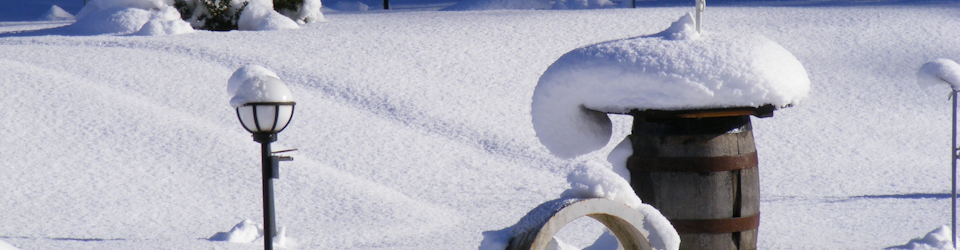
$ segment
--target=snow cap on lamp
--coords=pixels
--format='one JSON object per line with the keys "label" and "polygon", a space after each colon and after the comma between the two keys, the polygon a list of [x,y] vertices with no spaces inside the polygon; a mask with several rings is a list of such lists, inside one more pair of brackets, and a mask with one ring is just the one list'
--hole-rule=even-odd
{"label": "snow cap on lamp", "polygon": [[234,96],[230,101],[230,105],[235,108],[243,105],[247,103],[260,102],[294,102],[294,98],[288,87],[280,80],[275,73],[261,66],[249,65],[240,68],[232,75],[228,83],[227,93]]}

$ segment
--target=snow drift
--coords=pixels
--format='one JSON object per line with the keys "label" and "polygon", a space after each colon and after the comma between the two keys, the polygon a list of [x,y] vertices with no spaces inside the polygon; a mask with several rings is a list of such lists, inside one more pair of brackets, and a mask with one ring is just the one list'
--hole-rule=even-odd
{"label": "snow drift", "polygon": [[[237,121],[236,112],[226,105],[225,81],[242,65],[257,64],[274,70],[298,96],[297,121],[282,133],[277,148],[300,148],[295,164],[287,165],[277,186],[278,220],[304,249],[471,249],[483,241],[482,232],[509,226],[530,209],[568,189],[569,164],[551,155],[539,142],[530,123],[530,101],[540,75],[565,52],[599,42],[660,32],[690,7],[572,11],[514,11],[458,12],[406,11],[366,13],[336,13],[334,21],[290,32],[199,32],[189,35],[154,37],[100,36],[6,36],[12,32],[51,27],[49,23],[0,23],[0,83],[8,93],[2,100],[6,162],[0,171],[0,200],[0,240],[22,249],[254,249],[258,246],[197,240],[227,230],[245,218],[258,219],[262,215],[259,147]],[[950,104],[944,95],[919,90],[915,73],[920,66],[932,58],[960,56],[960,41],[949,35],[960,29],[957,4],[924,6],[771,8],[767,7],[721,7],[709,11],[710,31],[729,34],[759,33],[781,44],[803,62],[814,84],[802,108],[782,110],[775,119],[754,119],[760,161],[763,220],[758,243],[763,249],[874,249],[903,244],[949,222],[949,145]],[[603,228],[588,223],[563,233],[563,241],[578,246],[590,245]],[[616,140],[629,133],[629,117],[611,116]],[[33,20],[50,6],[46,6],[21,20]],[[50,237],[106,240],[57,240]]]}
{"label": "snow drift", "polygon": [[[263,225],[255,222],[253,220],[247,219],[240,222],[227,232],[219,232],[207,239],[211,241],[223,241],[235,243],[248,243],[246,244],[256,243],[263,244],[264,240],[264,236]],[[293,239],[286,237],[286,227],[281,227],[277,230],[277,234],[272,241],[275,247],[279,247],[284,248],[297,246]]]}
{"label": "snow drift", "polygon": [[78,12],[76,16],[77,22],[62,28],[62,34],[69,35],[125,35],[129,34],[154,36],[163,35],[189,33],[194,31],[190,24],[182,20],[178,11],[168,2],[157,0],[146,1],[124,0],[92,0]]}
{"label": "snow drift", "polygon": [[631,7],[631,1],[619,1],[619,3],[615,3],[609,0],[462,0],[451,6],[444,8],[445,11],[469,11],[492,10],[537,10],[552,9],[556,10],[571,9],[596,9],[620,7]]}
{"label": "snow drift", "polygon": [[943,225],[932,231],[922,237],[913,239],[904,245],[885,248],[885,250],[954,250],[953,244],[951,238],[952,234],[949,225]]}

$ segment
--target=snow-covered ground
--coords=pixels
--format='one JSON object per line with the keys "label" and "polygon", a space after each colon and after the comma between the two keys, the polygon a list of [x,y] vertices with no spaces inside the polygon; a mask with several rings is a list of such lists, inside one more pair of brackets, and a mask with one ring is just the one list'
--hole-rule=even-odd
{"label": "snow-covered ground", "polygon": [[[326,22],[307,24],[296,30],[207,32],[160,36],[60,36],[16,31],[62,26],[71,22],[0,22],[0,79],[5,97],[0,99],[2,135],[0,179],[0,240],[21,249],[259,249],[259,245],[206,240],[246,219],[261,221],[259,147],[239,124],[225,89],[232,72],[247,64],[261,65],[277,73],[297,98],[296,114],[273,148],[297,148],[296,161],[283,163],[276,189],[278,223],[301,249],[476,249],[486,232],[508,228],[539,203],[558,198],[569,186],[565,179],[581,159],[603,159],[619,140],[615,139],[602,150],[570,161],[555,157],[537,140],[531,121],[531,98],[540,75],[567,51],[599,42],[655,34],[693,7],[551,11],[520,10],[465,12],[411,11],[325,12]],[[761,170],[761,249],[872,249],[903,245],[949,223],[950,153],[950,104],[947,85],[919,88],[915,74],[922,64],[937,58],[960,59],[960,4],[882,4],[866,6],[768,7],[707,7],[703,29],[721,34],[759,34],[785,47],[805,66],[811,81],[810,97],[796,107],[779,111],[773,118],[753,119]],[[584,248],[601,234],[601,225],[584,220],[569,226],[560,236],[564,241]],[[45,13],[17,13],[4,7],[0,21],[32,21]],[[613,138],[622,138],[629,132],[630,117],[614,117]],[[78,6],[60,6],[75,15]]]}

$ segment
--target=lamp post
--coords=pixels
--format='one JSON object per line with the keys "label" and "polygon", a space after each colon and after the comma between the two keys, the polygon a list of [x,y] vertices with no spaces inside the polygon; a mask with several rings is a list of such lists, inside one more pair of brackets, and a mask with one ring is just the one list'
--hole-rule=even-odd
{"label": "lamp post", "polygon": [[273,190],[273,179],[279,179],[279,161],[290,161],[293,157],[273,155],[270,144],[277,140],[277,133],[286,128],[290,121],[294,112],[295,103],[287,87],[276,77],[252,77],[243,82],[243,86],[237,91],[237,95],[230,102],[236,109],[237,116],[244,128],[252,134],[253,140],[261,144],[264,221],[264,250],[273,250],[273,238],[276,234],[275,216]]}

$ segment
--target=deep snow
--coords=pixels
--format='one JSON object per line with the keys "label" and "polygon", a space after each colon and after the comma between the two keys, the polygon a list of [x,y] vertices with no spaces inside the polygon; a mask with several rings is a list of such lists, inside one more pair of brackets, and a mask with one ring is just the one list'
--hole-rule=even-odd
{"label": "deep snow", "polygon": [[[298,98],[297,112],[274,148],[298,148],[295,162],[283,164],[276,189],[278,225],[304,249],[476,249],[486,232],[510,226],[538,204],[555,199],[569,186],[565,180],[573,165],[550,154],[536,139],[529,113],[534,86],[542,73],[564,53],[590,44],[659,32],[692,7],[565,11],[402,12],[328,13],[326,22],[303,25],[299,30],[207,32],[149,37],[131,36],[42,36],[10,32],[59,26],[70,22],[0,22],[0,83],[6,91],[0,116],[5,134],[0,152],[6,161],[0,169],[0,240],[22,249],[259,249],[259,245],[207,241],[210,236],[246,219],[260,219],[259,147],[240,126],[223,90],[231,73],[243,65],[256,64],[274,70]],[[761,168],[761,248],[857,249],[899,246],[949,222],[949,87],[918,88],[915,72],[925,63],[936,58],[960,59],[960,42],[955,39],[960,11],[956,4],[906,5],[827,7],[707,7],[705,30],[730,34],[757,32],[792,52],[810,73],[811,98],[801,106],[780,111],[773,118],[753,120]],[[602,232],[598,224],[578,221],[560,233],[562,241],[581,247],[589,246]],[[622,138],[629,132],[629,117],[613,117],[613,138]],[[603,159],[619,140],[613,140],[604,149],[573,160]],[[36,20],[49,6],[19,20]]]}

